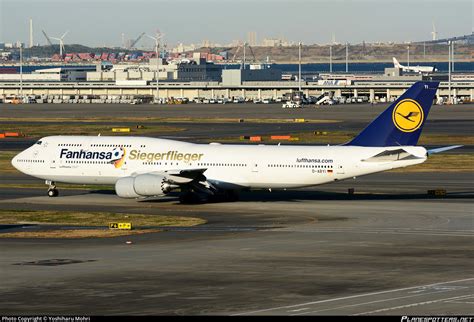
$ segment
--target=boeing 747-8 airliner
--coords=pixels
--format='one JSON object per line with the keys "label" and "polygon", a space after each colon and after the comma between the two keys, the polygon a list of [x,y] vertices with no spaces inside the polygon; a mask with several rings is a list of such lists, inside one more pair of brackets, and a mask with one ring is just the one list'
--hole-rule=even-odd
{"label": "boeing 747-8 airliner", "polygon": [[197,196],[222,194],[233,197],[235,191],[243,189],[282,189],[308,187],[369,174],[423,163],[431,153],[441,152],[459,146],[452,146],[431,150],[416,145],[432,104],[438,86],[438,82],[417,82],[351,141],[345,144],[334,146],[237,145],[212,144],[197,144],[165,139],[140,137],[72,136],[50,136],[40,139],[32,146],[14,157],[12,164],[23,173],[46,180],[49,197],[58,196],[56,182],[82,184],[114,184],[117,195],[124,198],[139,198],[163,196],[174,190],[180,190],[184,200]]}

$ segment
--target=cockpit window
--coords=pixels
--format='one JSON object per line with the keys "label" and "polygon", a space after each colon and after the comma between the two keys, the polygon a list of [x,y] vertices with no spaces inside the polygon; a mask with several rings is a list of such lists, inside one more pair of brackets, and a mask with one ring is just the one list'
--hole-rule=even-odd
{"label": "cockpit window", "polygon": [[35,144],[37,145],[41,145],[42,143],[41,139],[39,142],[38,140]]}

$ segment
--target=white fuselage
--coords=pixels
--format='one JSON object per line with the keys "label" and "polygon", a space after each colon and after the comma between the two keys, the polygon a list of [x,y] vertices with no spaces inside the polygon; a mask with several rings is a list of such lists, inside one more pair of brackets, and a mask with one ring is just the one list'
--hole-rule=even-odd
{"label": "white fuselage", "polygon": [[[12,160],[12,164],[23,173],[39,178],[58,182],[84,184],[114,184],[119,178],[141,174],[191,169],[205,169],[204,174],[207,180],[217,188],[224,189],[254,188],[292,188],[312,186],[411,165],[426,161],[426,150],[422,147],[370,147],[348,146],[295,146],[273,145],[244,145],[196,144],[164,139],[141,137],[62,136],[50,136],[42,139],[31,147],[20,153]],[[366,160],[387,150],[395,150],[402,148],[417,157],[402,160],[386,159]]]}
{"label": "white fuselage", "polygon": [[403,71],[409,72],[420,73],[432,73],[436,70],[435,69],[434,67],[426,66],[402,66]]}
{"label": "white fuselage", "polygon": [[399,68],[406,72],[425,73],[432,73],[436,71],[438,70],[433,66],[418,66],[420,65],[414,66],[409,66],[401,65],[395,57],[393,59],[394,66],[395,68]]}

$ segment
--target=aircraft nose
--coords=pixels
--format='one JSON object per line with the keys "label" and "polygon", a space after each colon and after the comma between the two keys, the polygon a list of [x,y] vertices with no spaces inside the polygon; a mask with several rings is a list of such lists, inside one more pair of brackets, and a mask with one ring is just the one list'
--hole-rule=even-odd
{"label": "aircraft nose", "polygon": [[21,169],[19,167],[19,158],[21,153],[20,153],[13,157],[13,159],[11,161],[12,166],[16,168],[17,170],[21,171]]}

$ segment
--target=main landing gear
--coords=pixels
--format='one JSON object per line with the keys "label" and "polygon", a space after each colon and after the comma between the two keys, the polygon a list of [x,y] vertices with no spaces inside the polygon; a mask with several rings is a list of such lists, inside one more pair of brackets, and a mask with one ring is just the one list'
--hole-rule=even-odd
{"label": "main landing gear", "polygon": [[49,187],[48,188],[47,195],[50,197],[57,197],[59,193],[59,191],[57,189],[54,181],[46,180],[45,184],[46,183]]}

